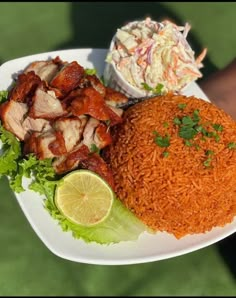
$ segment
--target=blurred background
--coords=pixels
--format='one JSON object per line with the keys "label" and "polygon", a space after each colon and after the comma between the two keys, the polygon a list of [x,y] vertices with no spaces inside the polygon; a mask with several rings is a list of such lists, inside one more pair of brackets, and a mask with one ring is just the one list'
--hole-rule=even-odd
{"label": "blurred background", "polygon": [[[0,296],[96,296],[176,296],[180,295],[193,296],[234,296],[236,292],[236,237],[233,235],[215,244],[192,253],[166,260],[144,264],[119,266],[101,266],[76,263],[62,259],[52,254],[35,234],[23,214],[5,178],[0,178]],[[192,27],[188,39],[197,55],[204,47],[208,47],[208,54],[205,60],[203,72],[205,77],[230,62],[235,57],[236,39],[233,29],[236,24],[236,3],[230,2],[219,3],[201,2],[186,3],[182,2],[110,2],[43,2],[20,3],[0,2],[0,64],[18,57],[55,50],[90,47],[95,48],[107,48],[116,29],[129,21],[149,16],[156,20],[161,20],[167,18],[181,25],[188,21]]]}

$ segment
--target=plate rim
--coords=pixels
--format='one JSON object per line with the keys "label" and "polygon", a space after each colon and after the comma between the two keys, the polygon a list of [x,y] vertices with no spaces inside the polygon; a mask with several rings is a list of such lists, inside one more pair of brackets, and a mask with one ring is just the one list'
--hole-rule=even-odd
{"label": "plate rim", "polygon": [[[60,251],[51,246],[38,228],[33,219],[29,215],[26,207],[24,203],[21,199],[21,195],[17,193],[10,189],[16,197],[17,201],[21,208],[25,216],[32,228],[39,238],[48,249],[53,253],[59,257],[76,262],[84,263],[88,264],[105,265],[125,265],[146,263],[168,259],[193,252],[207,247],[233,234],[236,230],[236,225],[230,229],[225,232],[220,233],[218,236],[203,242],[203,244],[200,242],[192,246],[180,249],[175,252],[164,253],[160,255],[150,255],[143,257],[124,258],[120,259],[85,258],[80,256],[74,257],[60,253]],[[31,59],[33,62],[33,59],[39,57],[48,55],[61,55],[65,54],[74,53],[77,51],[85,52],[89,52],[94,51],[103,55],[108,51],[108,49],[100,48],[76,48],[74,49],[66,49],[44,52],[28,55],[21,57],[15,58],[11,60],[6,61],[0,65],[0,75],[2,69],[6,67],[12,63],[16,63],[20,61]],[[201,99],[209,101],[206,95],[195,81],[191,86],[195,86],[204,98]],[[211,231],[204,233],[204,234],[208,234],[212,232]],[[77,241],[85,241],[78,239],[74,240]],[[61,230],[61,233],[68,233]],[[70,231],[69,233],[71,237],[73,237]],[[104,66],[106,61],[103,61]],[[56,222],[55,218],[52,220]],[[187,235],[190,237],[194,235]],[[77,61],[79,62],[79,56]],[[44,212],[48,212],[45,209]],[[229,225],[232,225],[232,221]],[[177,240],[181,242],[181,239]],[[94,244],[100,246],[100,244]]]}

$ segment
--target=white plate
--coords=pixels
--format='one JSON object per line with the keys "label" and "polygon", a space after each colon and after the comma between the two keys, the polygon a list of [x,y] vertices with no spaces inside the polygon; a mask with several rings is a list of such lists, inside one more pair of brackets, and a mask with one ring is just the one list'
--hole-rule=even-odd
{"label": "white plate", "polygon": [[[186,236],[178,240],[172,235],[165,233],[158,233],[154,235],[143,233],[136,242],[124,242],[107,246],[100,245],[93,243],[87,244],[82,240],[74,239],[70,232],[63,232],[58,224],[56,220],[52,219],[47,211],[43,208],[43,198],[32,191],[28,190],[20,194],[15,195],[18,202],[30,224],[38,236],[50,251],[62,258],[77,262],[93,264],[112,265],[131,264],[142,263],[161,260],[189,253],[210,245],[228,236],[236,231],[236,220],[222,228],[214,228],[209,233]],[[82,65],[87,68],[96,68],[99,74],[103,73],[105,55],[107,51],[104,49],[75,49],[67,50],[57,51],[34,55],[12,60],[3,64],[0,68],[0,90],[6,90],[10,85],[12,81],[12,75],[14,75],[24,68],[31,62],[38,60],[44,60],[58,56],[63,60],[68,61],[76,60]],[[192,83],[183,91],[187,95],[194,95],[205,100],[208,100],[206,96],[201,90],[196,83]]]}

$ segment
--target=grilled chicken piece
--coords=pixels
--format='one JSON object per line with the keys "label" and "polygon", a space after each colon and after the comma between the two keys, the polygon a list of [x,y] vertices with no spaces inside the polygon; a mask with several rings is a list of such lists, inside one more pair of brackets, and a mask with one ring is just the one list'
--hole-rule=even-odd
{"label": "grilled chicken piece", "polygon": [[100,122],[96,119],[92,117],[90,117],[85,127],[83,134],[83,143],[89,148],[91,148],[91,145],[94,144],[94,133],[96,128],[98,127]]}
{"label": "grilled chicken piece", "polygon": [[54,133],[55,137],[55,141],[54,139],[48,146],[48,148],[54,155],[55,156],[59,156],[63,155],[67,153],[67,148],[66,150],[65,141],[62,132],[59,131],[55,131]]}
{"label": "grilled chicken piece", "polygon": [[114,107],[109,105],[105,106],[107,107],[107,112],[109,116],[109,120],[110,120],[109,126],[113,126],[122,122],[123,120],[122,116],[123,112],[123,110],[119,108]]}
{"label": "grilled chicken piece", "polygon": [[0,105],[0,118],[3,123],[4,128],[9,131],[11,132],[21,140],[24,140],[25,136],[27,133],[27,129],[25,129],[22,125],[23,121],[28,110],[28,107],[26,103],[14,101],[15,100],[9,100],[11,101],[7,101]]}
{"label": "grilled chicken piece", "polygon": [[68,94],[71,90],[75,89],[78,85],[80,80],[84,74],[84,68],[75,61],[73,61],[62,68],[60,72],[54,77],[50,83],[50,86],[59,89],[64,95]]}
{"label": "grilled chicken piece", "polygon": [[65,173],[77,168],[80,162],[85,159],[89,156],[90,151],[86,145],[85,146],[82,142],[78,145],[77,145],[75,149],[67,154],[55,159],[55,160],[53,163],[53,167],[56,173],[60,174]]}
{"label": "grilled chicken piece", "polygon": [[63,136],[61,132],[56,132],[52,130],[43,133],[33,132],[24,144],[24,154],[33,153],[35,154],[38,159],[53,158],[53,157],[62,155],[67,153],[64,142],[64,140]]}
{"label": "grilled chicken piece", "polygon": [[24,141],[26,141],[33,132],[37,132],[40,133],[46,131],[53,129],[52,128],[49,121],[45,119],[39,119],[41,118],[35,119],[28,116],[23,120],[22,125],[23,128],[26,133],[24,137]]}
{"label": "grilled chicken piece", "polygon": [[92,145],[94,144],[99,149],[101,149],[110,144],[111,144],[112,140],[108,127],[103,123],[102,123],[96,119],[90,117],[85,127],[83,134],[83,143],[88,146],[91,150]]}
{"label": "grilled chicken piece", "polygon": [[47,91],[43,84],[42,83],[37,89],[32,99],[32,103],[29,112],[30,117],[35,118],[54,119],[61,116],[66,115],[68,112],[64,110],[60,101],[55,95],[54,91]]}
{"label": "grilled chicken piece", "polygon": [[61,100],[61,101],[63,108],[69,110],[70,108],[71,102],[78,97],[80,98],[82,93],[82,89],[78,88],[75,89],[74,89],[65,97]]}
{"label": "grilled chicken piece", "polygon": [[85,75],[80,81],[78,87],[79,88],[74,89],[64,98],[63,99],[63,103],[68,107],[72,101],[74,99],[82,94],[82,89],[90,87],[94,88],[94,89],[104,97],[106,92],[106,88],[101,82],[95,75]]}
{"label": "grilled chicken piece", "polygon": [[26,103],[30,102],[31,98],[39,84],[41,83],[41,79],[32,71],[29,72],[20,74],[17,79],[16,84],[11,90],[9,93],[9,99],[21,102],[26,102]]}
{"label": "grilled chicken piece", "polygon": [[70,105],[70,109],[73,115],[78,116],[85,114],[89,115],[96,119],[101,120],[109,120],[109,114],[106,107],[104,99],[100,93],[96,91],[93,87],[88,87],[81,90],[81,94],[78,96],[73,100],[72,101]]}
{"label": "grilled chicken piece", "polygon": [[106,93],[106,88],[98,78],[96,75],[85,75],[81,80],[79,84],[80,89],[81,88],[92,87],[104,97]]}
{"label": "grilled chicken piece", "polygon": [[39,76],[41,80],[44,80],[49,83],[59,70],[59,65],[53,62],[55,61],[51,60],[49,61],[36,61],[32,63],[25,69],[24,73],[31,72],[29,71],[34,71],[35,74]]}
{"label": "grilled chicken piece", "polygon": [[105,102],[110,106],[116,107],[117,105],[123,103],[121,104],[128,102],[128,98],[123,94],[120,92],[113,89],[109,87],[106,87],[106,91],[104,96],[105,98]]}
{"label": "grilled chicken piece", "polygon": [[105,180],[106,180],[109,185],[114,189],[114,180],[113,175],[111,170],[105,161],[96,153],[91,153],[93,154],[88,155],[88,158],[81,161],[79,165],[82,168],[90,170],[96,173],[100,176]]}
{"label": "grilled chicken piece", "polygon": [[63,135],[67,152],[70,152],[75,146],[75,145],[79,143],[82,137],[83,132],[85,126],[87,122],[87,116],[82,115],[84,116],[76,117],[65,117],[57,119],[53,124],[53,126],[56,131],[60,131]]}
{"label": "grilled chicken piece", "polygon": [[42,119],[34,119],[28,116],[26,116],[28,111],[28,107],[26,103],[18,102],[11,100],[4,103],[0,106],[0,119],[2,120],[4,128],[10,131],[15,135],[21,140],[27,140],[32,132],[40,132],[48,130],[51,128],[49,121]]}
{"label": "grilled chicken piece", "polygon": [[96,148],[102,149],[107,146],[111,144],[112,142],[112,138],[108,128],[104,123],[99,123],[95,131],[93,141],[94,139],[94,144],[98,147]]}

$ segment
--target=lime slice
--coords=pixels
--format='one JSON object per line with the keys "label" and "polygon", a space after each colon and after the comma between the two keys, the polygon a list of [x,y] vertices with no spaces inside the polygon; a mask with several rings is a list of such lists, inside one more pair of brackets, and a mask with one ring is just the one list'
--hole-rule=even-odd
{"label": "lime slice", "polygon": [[112,205],[114,200],[114,193],[110,186],[99,176],[93,172],[86,170],[78,170],[70,173],[63,177],[56,189],[55,198],[55,203],[60,212],[69,220],[77,224],[87,226],[92,226],[102,222],[107,218],[111,210]]}

